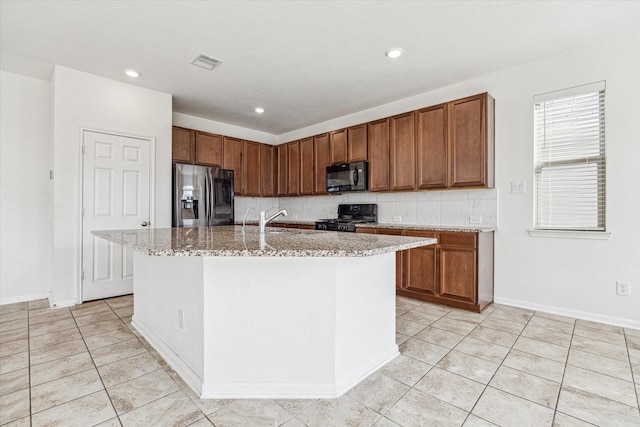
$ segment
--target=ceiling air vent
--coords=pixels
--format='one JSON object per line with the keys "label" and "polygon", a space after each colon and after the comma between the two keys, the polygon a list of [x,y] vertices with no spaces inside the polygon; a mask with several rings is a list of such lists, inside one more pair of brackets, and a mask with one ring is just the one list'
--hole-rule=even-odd
{"label": "ceiling air vent", "polygon": [[192,61],[193,65],[206,69],[210,71],[212,70],[222,63],[222,61],[215,58],[201,54]]}

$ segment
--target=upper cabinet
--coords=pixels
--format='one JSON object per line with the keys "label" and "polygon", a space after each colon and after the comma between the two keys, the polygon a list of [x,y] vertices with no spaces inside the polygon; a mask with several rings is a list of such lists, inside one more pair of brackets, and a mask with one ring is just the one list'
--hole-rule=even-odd
{"label": "upper cabinet", "polygon": [[243,145],[242,164],[243,177],[242,181],[243,185],[242,195],[247,196],[262,196],[261,177],[261,144],[254,142],[244,141]]}
{"label": "upper cabinet", "polygon": [[288,174],[287,195],[292,196],[300,195],[300,141],[295,141],[287,144],[287,152],[288,159],[287,163],[288,169]]}
{"label": "upper cabinet", "polygon": [[270,197],[275,196],[320,195],[326,194],[326,167],[335,164],[359,161],[369,161],[369,191],[374,192],[466,188],[492,188],[494,184],[494,116],[495,102],[490,95],[484,93],[350,127],[276,146],[269,145],[173,126],[172,153],[173,162],[218,166],[236,171],[234,190],[237,195]]}
{"label": "upper cabinet", "polygon": [[277,168],[277,189],[276,196],[288,196],[288,182],[289,178],[288,171],[288,148],[287,144],[283,144],[276,146]]}
{"label": "upper cabinet", "polygon": [[195,137],[196,131],[177,127],[172,127],[172,161],[179,163],[194,163],[195,157]]}
{"label": "upper cabinet", "polygon": [[448,185],[448,138],[447,121],[448,103],[426,108],[416,112],[416,142],[417,154],[416,159],[417,181],[418,189],[443,188]]}
{"label": "upper cabinet", "polygon": [[369,191],[385,191],[389,190],[389,168],[390,164],[389,159],[389,118],[383,119],[368,123],[368,150],[369,172]]}
{"label": "upper cabinet", "polygon": [[314,163],[313,167],[314,181],[314,194],[318,195],[325,194],[329,194],[326,190],[326,167],[331,165],[330,155],[329,134],[321,134],[323,135],[318,135],[313,138],[313,157]]}
{"label": "upper cabinet", "polygon": [[494,99],[485,93],[450,102],[449,108],[449,150],[450,162],[449,187],[487,187],[492,188],[494,184]]}
{"label": "upper cabinet", "polygon": [[390,190],[411,190],[415,189],[415,117],[413,112],[398,115],[390,118]]}
{"label": "upper cabinet", "polygon": [[330,154],[331,164],[339,164],[348,162],[347,137],[347,129],[341,129],[330,133]]}
{"label": "upper cabinet", "polygon": [[310,195],[314,194],[314,151],[313,138],[309,137],[299,141],[300,159],[300,174],[299,178],[300,184],[300,195]]}
{"label": "upper cabinet", "polygon": [[347,162],[362,161],[367,161],[367,124],[362,124],[360,125],[354,126],[347,129]]}
{"label": "upper cabinet", "polygon": [[276,165],[276,151],[274,146],[264,144],[260,144],[261,178],[261,195],[264,197],[272,197],[276,195],[276,187],[277,179],[276,174],[277,170]]}
{"label": "upper cabinet", "polygon": [[220,135],[216,135],[198,131],[196,131],[195,148],[195,163],[201,165],[222,167],[223,162],[223,137]]}
{"label": "upper cabinet", "polygon": [[243,195],[243,172],[242,163],[243,141],[239,139],[228,137],[224,137],[223,142],[223,150],[224,154],[223,159],[223,169],[230,169],[234,171],[234,193],[237,195]]}

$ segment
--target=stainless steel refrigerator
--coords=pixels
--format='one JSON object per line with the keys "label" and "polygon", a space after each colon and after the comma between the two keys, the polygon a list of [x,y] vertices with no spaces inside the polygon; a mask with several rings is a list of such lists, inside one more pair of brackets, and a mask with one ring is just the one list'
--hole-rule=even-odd
{"label": "stainless steel refrigerator", "polygon": [[173,167],[173,194],[172,227],[200,227],[222,225],[232,225],[234,221],[234,171],[220,168],[176,163]]}

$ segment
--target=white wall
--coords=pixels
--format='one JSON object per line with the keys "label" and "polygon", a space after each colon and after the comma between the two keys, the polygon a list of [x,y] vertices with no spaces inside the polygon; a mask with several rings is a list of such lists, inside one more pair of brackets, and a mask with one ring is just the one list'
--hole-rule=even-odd
{"label": "white wall", "polygon": [[15,302],[47,297],[51,284],[52,260],[52,181],[48,178],[52,163],[51,134],[50,82],[40,80],[2,71],[0,75],[0,305]]}
{"label": "white wall", "polygon": [[80,162],[81,128],[110,131],[130,135],[155,138],[156,154],[156,186],[155,227],[171,227],[171,138],[172,102],[170,95],[111,80],[59,66],[54,69],[53,88],[53,166],[55,173],[53,196],[53,235],[54,267],[53,282],[51,287],[52,303],[59,305],[70,305],[79,302],[80,242]]}
{"label": "white wall", "polygon": [[274,145],[279,144],[280,138],[276,135],[241,127],[198,117],[174,112],[173,115],[173,125],[190,129],[195,129],[201,131],[258,142]]}

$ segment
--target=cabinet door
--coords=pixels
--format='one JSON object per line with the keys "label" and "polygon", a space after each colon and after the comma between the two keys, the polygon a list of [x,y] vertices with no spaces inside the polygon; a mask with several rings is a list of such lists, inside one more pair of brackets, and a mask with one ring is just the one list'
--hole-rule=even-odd
{"label": "cabinet door", "polygon": [[415,126],[414,113],[410,112],[390,118],[390,190],[411,190],[415,188]]}
{"label": "cabinet door", "polygon": [[243,152],[243,193],[244,196],[261,196],[261,148],[259,143],[247,141],[244,141]]}
{"label": "cabinet door", "polygon": [[223,169],[230,169],[234,171],[234,191],[236,195],[242,195],[243,187],[243,172],[242,163],[243,141],[235,138],[228,137],[224,137],[223,160]]}
{"label": "cabinet door", "polygon": [[315,193],[313,191],[314,187],[314,162],[313,153],[314,149],[313,142],[313,138],[309,137],[301,140],[299,145],[300,153],[300,195],[311,195]]}
{"label": "cabinet door", "polygon": [[275,147],[267,144],[260,144],[261,174],[261,195],[264,197],[272,197],[276,195],[276,162]]}
{"label": "cabinet door", "polygon": [[368,150],[369,172],[369,191],[373,192],[378,191],[385,191],[389,190],[389,168],[390,164],[389,155],[389,119],[384,119],[368,123]]}
{"label": "cabinet door", "polygon": [[347,132],[346,128],[341,130],[330,132],[330,146],[331,164],[339,164],[348,162],[347,147]]}
{"label": "cabinet door", "polygon": [[318,195],[323,194],[329,194],[326,190],[326,167],[330,165],[330,155],[329,134],[323,134],[314,137],[314,194]]}
{"label": "cabinet door", "polygon": [[366,123],[361,125],[355,126],[348,128],[347,134],[348,160],[349,162],[360,161],[367,161],[367,127]]}
{"label": "cabinet door", "polygon": [[223,138],[221,135],[217,135],[196,131],[195,148],[195,163],[201,165],[222,167],[223,161]]}
{"label": "cabinet door", "polygon": [[466,186],[484,186],[487,182],[486,168],[487,156],[486,125],[486,93],[450,102],[449,130],[450,134],[450,185],[455,187]]}
{"label": "cabinet door", "polygon": [[[431,245],[412,249],[405,251],[404,265],[404,269],[406,277],[405,282],[405,289],[427,295],[437,295],[438,291],[437,260],[437,249],[436,245]],[[406,230],[406,236],[427,237],[437,238],[437,233],[433,232],[429,232]]]}
{"label": "cabinet door", "polygon": [[417,123],[416,130],[416,135],[417,155],[416,159],[417,179],[417,185],[419,189],[434,188],[443,188],[447,186],[448,166],[447,143],[447,104],[443,104],[436,106],[427,108],[417,111],[416,116]]}
{"label": "cabinet door", "polygon": [[288,192],[288,153],[287,144],[283,144],[276,146],[277,162],[277,196],[287,196]]}
{"label": "cabinet door", "polygon": [[194,163],[195,136],[195,131],[176,127],[172,127],[172,161],[179,163]]}
{"label": "cabinet door", "polygon": [[477,233],[453,233],[440,232],[439,263],[439,270],[440,282],[439,295],[443,297],[460,301],[475,303],[477,300]]}
{"label": "cabinet door", "polygon": [[287,185],[288,189],[287,194],[290,196],[300,195],[300,145],[298,140],[287,144],[288,156],[288,183]]}

